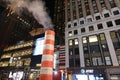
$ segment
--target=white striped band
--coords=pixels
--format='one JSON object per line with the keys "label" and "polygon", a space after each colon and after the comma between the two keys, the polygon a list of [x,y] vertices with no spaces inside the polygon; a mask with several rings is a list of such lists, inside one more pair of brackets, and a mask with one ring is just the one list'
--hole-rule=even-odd
{"label": "white striped band", "polygon": [[42,67],[41,66],[40,74],[52,74],[53,73],[53,69],[52,68]]}
{"label": "white striped band", "polygon": [[45,39],[55,40],[54,39],[54,35],[47,34],[45,37]]}
{"label": "white striped band", "polygon": [[53,61],[53,55],[44,55],[46,54],[42,55],[42,60],[47,61]]}
{"label": "white striped band", "polygon": [[47,49],[54,50],[54,44],[45,44],[44,46],[44,50]]}

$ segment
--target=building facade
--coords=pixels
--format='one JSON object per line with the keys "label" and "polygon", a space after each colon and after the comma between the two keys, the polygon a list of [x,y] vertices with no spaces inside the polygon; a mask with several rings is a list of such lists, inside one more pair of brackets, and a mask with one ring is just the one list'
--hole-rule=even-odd
{"label": "building facade", "polygon": [[[71,70],[73,75],[78,73],[93,74],[95,79],[96,80],[100,79],[103,80],[109,80],[115,78],[119,78],[116,80],[119,80],[120,78],[118,74],[120,74],[120,72],[118,71],[120,67],[120,1],[118,0],[66,0],[65,9],[65,20],[66,26],[65,30],[66,56],[67,56],[66,61],[66,66],[70,72]],[[111,72],[110,69],[114,69],[114,72]],[[74,78],[72,79],[74,80],[78,80],[80,79]],[[109,76],[116,74],[117,74],[117,76]],[[90,78],[88,78],[91,80],[94,80]]]}
{"label": "building facade", "polygon": [[56,34],[55,33],[56,37],[55,41],[56,43],[54,44],[58,45],[61,44],[65,44],[64,40],[65,42],[65,0],[55,0],[55,4],[54,13],[54,19],[53,20],[55,32]]}
{"label": "building facade", "polygon": [[[19,80],[23,79],[21,78],[28,79],[29,76],[28,76],[30,72],[30,68],[31,56],[33,48],[34,41],[32,40],[28,40],[30,41],[22,42],[22,43],[11,46],[8,47],[4,49],[4,53],[3,51],[1,58],[0,56],[0,73],[4,73],[2,74],[0,74],[1,77],[0,78],[1,80],[5,74],[6,76],[6,78],[11,78],[15,80],[18,79],[18,80],[21,79]],[[25,75],[27,76],[24,76]]]}

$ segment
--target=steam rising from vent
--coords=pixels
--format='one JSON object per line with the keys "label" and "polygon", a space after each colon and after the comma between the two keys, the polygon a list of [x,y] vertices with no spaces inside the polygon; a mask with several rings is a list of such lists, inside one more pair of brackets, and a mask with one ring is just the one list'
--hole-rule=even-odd
{"label": "steam rising from vent", "polygon": [[27,8],[30,13],[32,13],[32,14],[34,17],[38,22],[38,23],[43,25],[45,30],[49,29],[53,29],[53,25],[51,20],[49,16],[46,11],[45,7],[45,3],[43,1],[39,0],[35,0],[31,1],[27,0],[6,0],[6,1],[8,4],[8,8],[10,9],[9,12],[10,14],[9,15],[14,13],[15,12],[19,12],[23,9],[21,8]]}

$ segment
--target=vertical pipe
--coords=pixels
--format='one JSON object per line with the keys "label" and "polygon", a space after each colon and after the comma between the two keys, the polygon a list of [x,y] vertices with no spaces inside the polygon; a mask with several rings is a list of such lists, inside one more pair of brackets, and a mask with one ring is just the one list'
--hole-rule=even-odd
{"label": "vertical pipe", "polygon": [[41,65],[40,75],[39,80],[52,80],[52,75],[53,77],[52,73],[53,75],[53,64],[54,50],[54,38],[55,34],[54,31],[50,30],[46,30],[45,33],[45,37],[44,46],[42,58]]}

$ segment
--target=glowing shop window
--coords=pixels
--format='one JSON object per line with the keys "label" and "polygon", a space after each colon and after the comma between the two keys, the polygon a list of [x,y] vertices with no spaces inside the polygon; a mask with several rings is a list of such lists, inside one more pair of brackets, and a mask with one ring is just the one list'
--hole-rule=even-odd
{"label": "glowing shop window", "polygon": [[98,41],[97,36],[93,35],[95,36],[89,36],[89,42],[97,42]]}

